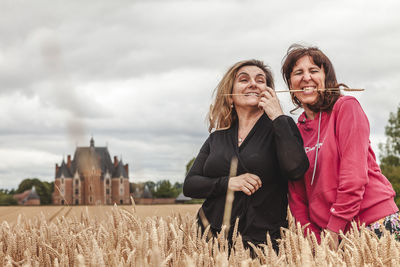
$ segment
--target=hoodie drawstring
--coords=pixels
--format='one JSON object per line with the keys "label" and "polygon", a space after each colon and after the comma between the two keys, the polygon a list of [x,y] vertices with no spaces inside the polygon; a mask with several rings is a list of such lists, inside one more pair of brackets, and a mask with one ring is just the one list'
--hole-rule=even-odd
{"label": "hoodie drawstring", "polygon": [[316,153],[313,172],[311,183],[312,186],[314,179],[316,170],[318,155],[319,145],[320,135],[320,131],[321,119],[322,115],[320,111],[319,116],[318,131],[317,140],[316,149]]}

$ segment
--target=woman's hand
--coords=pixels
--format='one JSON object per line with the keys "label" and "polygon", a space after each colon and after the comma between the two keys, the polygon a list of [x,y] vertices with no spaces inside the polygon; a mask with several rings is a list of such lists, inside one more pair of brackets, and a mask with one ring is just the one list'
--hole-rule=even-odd
{"label": "woman's hand", "polygon": [[233,177],[230,178],[228,184],[228,188],[233,191],[241,191],[250,196],[251,195],[255,193],[262,185],[261,179],[256,175],[248,173],[246,173],[241,175]]}
{"label": "woman's hand", "polygon": [[275,91],[271,88],[267,86],[267,89],[261,93],[261,98],[260,98],[258,106],[263,109],[270,119],[273,120],[283,114],[282,108],[281,108],[279,100],[276,95]]}

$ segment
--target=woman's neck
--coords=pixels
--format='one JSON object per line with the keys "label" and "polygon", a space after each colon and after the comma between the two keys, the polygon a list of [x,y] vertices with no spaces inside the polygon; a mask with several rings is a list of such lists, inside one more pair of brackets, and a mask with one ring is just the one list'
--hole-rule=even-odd
{"label": "woman's neck", "polygon": [[239,124],[239,130],[251,129],[262,115],[264,112],[264,111],[259,109],[255,109],[253,110],[243,110],[237,111],[238,120]]}
{"label": "woman's neck", "polygon": [[304,108],[305,113],[306,117],[310,120],[314,120],[316,116],[317,112],[316,114],[315,112],[311,110],[305,105],[303,108]]}

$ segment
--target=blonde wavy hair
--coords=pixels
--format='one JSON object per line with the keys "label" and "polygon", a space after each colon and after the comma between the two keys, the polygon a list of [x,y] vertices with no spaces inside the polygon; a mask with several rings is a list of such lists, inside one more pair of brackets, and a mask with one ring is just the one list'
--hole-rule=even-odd
{"label": "blonde wavy hair", "polygon": [[233,87],[236,76],[239,69],[245,66],[255,66],[261,69],[265,73],[266,77],[266,83],[268,87],[274,88],[274,83],[272,73],[270,69],[264,62],[259,60],[252,59],[250,60],[240,61],[235,64],[226,72],[224,76],[215,89],[213,93],[214,99],[207,116],[209,127],[208,129],[210,133],[213,129],[218,130],[222,130],[230,128],[233,122],[235,122],[237,118],[236,112],[232,104],[232,97],[225,94],[231,94],[233,90]]}

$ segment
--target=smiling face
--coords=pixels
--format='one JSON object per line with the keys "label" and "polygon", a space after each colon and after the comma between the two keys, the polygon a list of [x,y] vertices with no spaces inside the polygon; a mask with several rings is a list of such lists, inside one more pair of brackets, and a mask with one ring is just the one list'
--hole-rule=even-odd
{"label": "smiling face", "polygon": [[267,85],[266,82],[266,76],[263,70],[256,66],[243,66],[238,70],[234,81],[232,93],[235,94],[246,94],[244,95],[237,96],[232,96],[233,103],[236,109],[252,107],[258,108],[259,99],[259,95],[262,91],[266,90]]}
{"label": "smiling face", "polygon": [[322,66],[320,67],[315,64],[310,56],[306,55],[298,59],[290,75],[290,90],[304,90],[301,92],[295,92],[294,94],[297,99],[301,102],[304,108],[305,108],[309,105],[315,104],[318,101],[319,95],[318,91],[316,89],[325,89],[325,74],[324,70]]}

